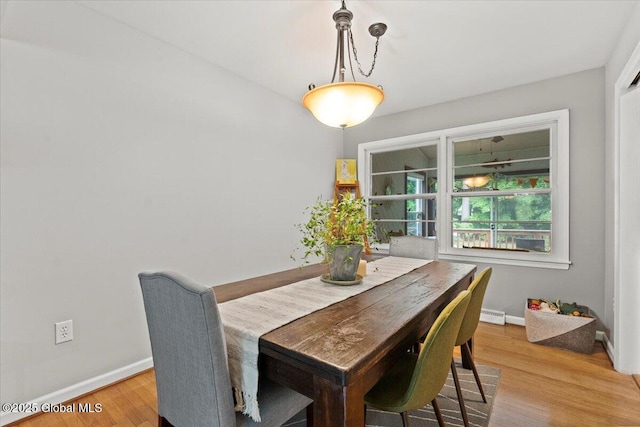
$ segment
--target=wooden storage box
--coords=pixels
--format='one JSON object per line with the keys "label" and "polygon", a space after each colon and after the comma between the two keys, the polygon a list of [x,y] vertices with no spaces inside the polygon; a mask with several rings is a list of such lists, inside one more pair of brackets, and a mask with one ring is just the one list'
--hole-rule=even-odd
{"label": "wooden storage box", "polygon": [[[525,307],[525,322],[527,338],[529,342],[565,349],[582,353],[588,354],[592,353],[596,330],[596,322],[594,317],[587,317],[566,315],[539,311],[529,309],[529,299]],[[587,307],[581,306],[588,314],[589,312]]]}

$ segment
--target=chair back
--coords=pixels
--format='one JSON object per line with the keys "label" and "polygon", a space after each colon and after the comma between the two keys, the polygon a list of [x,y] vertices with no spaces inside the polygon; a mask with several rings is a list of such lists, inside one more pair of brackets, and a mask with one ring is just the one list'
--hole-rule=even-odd
{"label": "chair back", "polygon": [[430,329],[420,351],[412,378],[403,399],[404,407],[411,409],[419,408],[430,402],[439,392],[445,383],[450,369],[455,340],[469,303],[471,294],[468,290],[464,290],[442,311]]}
{"label": "chair back", "polygon": [[399,236],[397,237],[390,237],[389,255],[393,256],[414,258],[436,260],[438,255],[437,239],[418,236]]}
{"label": "chair back", "polygon": [[456,340],[456,346],[460,345],[472,338],[477,328],[479,321],[484,297],[492,272],[492,268],[490,267],[482,271],[474,280],[468,289],[471,293],[471,300]]}
{"label": "chair back", "polygon": [[236,425],[224,334],[214,292],[211,288],[197,284],[175,273],[161,272],[139,274],[150,338],[156,378],[158,401],[158,414],[175,426],[194,426],[227,427]]}

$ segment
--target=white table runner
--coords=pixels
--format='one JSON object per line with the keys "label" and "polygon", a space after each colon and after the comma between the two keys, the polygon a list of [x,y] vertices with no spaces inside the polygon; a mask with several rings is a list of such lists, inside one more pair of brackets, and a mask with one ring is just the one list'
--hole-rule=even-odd
{"label": "white table runner", "polygon": [[256,421],[260,421],[260,416],[257,398],[258,384],[258,373],[259,337],[294,320],[382,284],[427,264],[432,260],[394,257],[385,257],[367,264],[367,273],[361,284],[353,286],[341,286],[324,283],[318,277],[305,280],[285,286],[254,294],[219,304],[219,309],[225,333],[231,381],[237,404],[235,409],[244,413]]}

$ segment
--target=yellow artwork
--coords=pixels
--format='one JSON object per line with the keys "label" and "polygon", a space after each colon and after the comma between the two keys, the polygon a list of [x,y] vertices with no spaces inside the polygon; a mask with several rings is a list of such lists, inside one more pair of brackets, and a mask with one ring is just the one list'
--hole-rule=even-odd
{"label": "yellow artwork", "polygon": [[351,184],[356,183],[357,179],[356,170],[356,159],[336,159],[336,179],[337,183],[342,184]]}

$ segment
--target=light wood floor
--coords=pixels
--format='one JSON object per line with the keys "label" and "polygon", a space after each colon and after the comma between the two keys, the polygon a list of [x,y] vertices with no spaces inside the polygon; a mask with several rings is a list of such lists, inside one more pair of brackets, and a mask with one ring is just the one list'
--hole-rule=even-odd
{"label": "light wood floor", "polygon": [[[640,426],[640,390],[633,377],[615,372],[601,344],[597,341],[592,355],[585,355],[528,343],[524,327],[511,325],[499,326],[481,323],[476,334],[474,351],[476,363],[494,366],[501,369],[501,377],[492,412],[490,426],[500,427],[571,426]],[[157,425],[155,386],[153,371],[148,371],[76,400],[82,403],[102,403],[102,413],[86,414],[48,414],[38,415],[13,425],[22,427],[85,426],[130,426],[153,427]]]}
{"label": "light wood floor", "polygon": [[492,412],[490,426],[510,427],[521,426],[640,426],[640,390],[632,376],[619,373],[614,370],[601,342],[595,342],[593,354],[588,355],[532,344],[527,341],[524,327],[509,325],[505,327],[481,323],[476,334],[475,363],[490,365],[501,369],[501,376]]}

